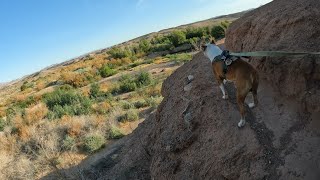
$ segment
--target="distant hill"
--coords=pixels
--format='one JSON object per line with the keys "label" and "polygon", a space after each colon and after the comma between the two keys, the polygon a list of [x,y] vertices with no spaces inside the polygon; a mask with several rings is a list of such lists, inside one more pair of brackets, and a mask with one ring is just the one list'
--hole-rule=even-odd
{"label": "distant hill", "polygon": [[67,65],[82,59],[84,59],[89,56],[105,52],[109,49],[115,46],[128,45],[132,43],[135,43],[145,38],[150,38],[156,35],[162,35],[167,34],[175,30],[180,29],[185,29],[191,27],[200,27],[213,25],[224,20],[227,20],[231,22],[239,18],[245,14],[246,13],[252,10],[251,8],[250,10],[248,10],[232,14],[219,16],[204,20],[192,23],[182,25],[175,27],[170,28],[161,30],[157,32],[153,32],[124,42],[119,44],[114,45],[109,47],[93,51],[72,59],[66,61],[58,64],[54,64],[44,69],[44,70],[56,67],[61,66]]}

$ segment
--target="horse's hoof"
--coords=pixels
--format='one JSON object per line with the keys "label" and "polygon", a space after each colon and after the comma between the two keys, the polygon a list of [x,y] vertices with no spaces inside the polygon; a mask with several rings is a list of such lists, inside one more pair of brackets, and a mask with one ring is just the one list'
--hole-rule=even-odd
{"label": "horse's hoof", "polygon": [[221,97],[226,100],[227,98],[228,100],[228,95],[225,95]]}

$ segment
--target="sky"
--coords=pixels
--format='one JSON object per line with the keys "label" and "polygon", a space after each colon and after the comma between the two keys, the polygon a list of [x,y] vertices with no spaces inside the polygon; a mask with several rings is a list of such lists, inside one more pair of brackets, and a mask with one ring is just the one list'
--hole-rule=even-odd
{"label": "sky", "polygon": [[27,0],[0,0],[0,82],[7,82],[38,71],[53,64],[65,61],[95,50],[108,47],[151,32],[159,31],[159,30],[206,19],[221,15],[229,14],[261,6],[272,0],[162,0]]}

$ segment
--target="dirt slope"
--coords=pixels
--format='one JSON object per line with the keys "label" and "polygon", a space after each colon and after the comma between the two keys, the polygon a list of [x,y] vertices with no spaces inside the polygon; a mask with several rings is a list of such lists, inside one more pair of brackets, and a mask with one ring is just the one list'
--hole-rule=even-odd
{"label": "dirt slope", "polygon": [[[233,23],[228,30],[226,40],[226,47],[232,51],[245,51],[268,50],[291,51],[298,52],[303,51],[320,52],[320,1],[316,0],[294,0],[290,1],[284,0],[274,0],[273,2],[248,13],[243,17]],[[302,57],[264,58],[255,59],[251,61],[268,79],[272,83],[273,87],[277,88],[281,95],[298,99],[304,104],[304,108],[311,112],[320,111],[320,90],[319,86],[320,76],[320,64],[319,57],[313,56]]]}
{"label": "dirt slope", "polygon": [[[53,179],[57,176],[72,179],[220,179],[303,179],[313,180],[320,179],[320,132],[319,93],[319,57],[291,58],[266,58],[250,60],[252,64],[256,66],[261,76],[261,82],[258,92],[260,105],[251,111],[247,108],[247,125],[241,129],[237,129],[237,123],[240,117],[234,94],[235,90],[232,84],[228,84],[227,89],[230,95],[230,100],[223,100],[221,92],[213,79],[213,75],[209,61],[199,52],[192,60],[176,70],[163,84],[162,93],[164,99],[156,111],[147,118],[133,133],[77,166],[60,172],[51,174],[43,179]],[[246,50],[298,50],[319,51],[319,35],[311,35],[307,32],[319,33],[319,26],[314,25],[319,19],[319,2],[311,0],[307,1],[297,0],[290,1],[278,0],[249,13],[235,22],[228,32],[226,47],[235,51]],[[187,75],[193,75],[195,80],[188,82]],[[270,38],[276,34],[280,34],[276,39]],[[304,37],[304,41],[300,40],[299,36]]]}

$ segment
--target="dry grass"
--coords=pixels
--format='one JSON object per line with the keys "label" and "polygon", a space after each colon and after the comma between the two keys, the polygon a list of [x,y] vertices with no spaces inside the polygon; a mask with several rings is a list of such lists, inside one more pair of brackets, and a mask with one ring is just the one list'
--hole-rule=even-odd
{"label": "dry grass", "polygon": [[1,175],[5,178],[2,179],[22,179],[20,180],[29,179],[34,179],[36,171],[36,169],[33,163],[30,159],[25,156],[19,156],[19,158],[15,158],[12,160],[11,160],[8,158],[4,158],[4,160],[6,163],[5,167],[3,167],[2,172],[6,172]]}
{"label": "dry grass", "polygon": [[45,104],[41,103],[30,108],[26,108],[25,110],[25,114],[24,118],[25,122],[26,125],[30,125],[34,124],[43,119],[47,115],[48,111],[48,109]]}
{"label": "dry grass", "polygon": [[105,102],[99,103],[93,105],[93,110],[98,114],[105,114],[111,110],[112,106],[110,103],[111,102],[106,101]]}
{"label": "dry grass", "polygon": [[86,76],[83,74],[78,73],[74,72],[66,72],[62,74],[61,75],[61,80],[66,84],[68,84],[74,87],[82,87],[88,85],[89,83]]}

